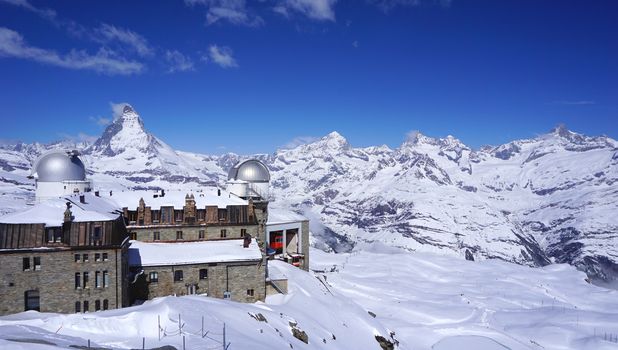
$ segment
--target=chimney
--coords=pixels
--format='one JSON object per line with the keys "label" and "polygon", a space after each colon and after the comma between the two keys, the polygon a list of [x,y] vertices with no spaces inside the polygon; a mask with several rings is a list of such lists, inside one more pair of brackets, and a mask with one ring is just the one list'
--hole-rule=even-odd
{"label": "chimney", "polygon": [[218,196],[221,196],[221,191],[219,188],[217,191]]}
{"label": "chimney", "polygon": [[72,213],[70,209],[71,208],[71,204],[70,202],[66,202],[66,209],[64,213],[64,222],[71,222],[73,219]]}
{"label": "chimney", "polygon": [[83,194],[81,194],[79,198],[80,198],[80,203],[85,204],[85,195]]}
{"label": "chimney", "polygon": [[244,235],[243,248],[248,248],[251,243],[252,238],[250,234],[248,233],[247,233]]}
{"label": "chimney", "polygon": [[94,193],[96,197],[100,197],[100,192],[99,191],[95,191]]}
{"label": "chimney", "polygon": [[160,197],[164,197],[165,195],[165,191],[163,188],[161,191]]}
{"label": "chimney", "polygon": [[109,196],[111,197],[112,196],[112,192],[110,189]]}

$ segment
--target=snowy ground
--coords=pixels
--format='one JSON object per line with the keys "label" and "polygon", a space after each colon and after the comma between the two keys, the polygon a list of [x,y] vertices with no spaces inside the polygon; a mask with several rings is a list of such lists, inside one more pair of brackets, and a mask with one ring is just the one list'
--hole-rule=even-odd
{"label": "snowy ground", "polygon": [[329,254],[319,251],[312,251],[312,270],[323,270],[328,283],[335,290],[350,298],[377,315],[376,319],[388,328],[395,331],[402,349],[618,349],[618,292],[587,284],[585,274],[566,264],[552,265],[542,268],[531,268],[495,260],[472,262],[441,255],[397,251],[391,248],[382,248],[380,253],[358,252],[347,254]]}
{"label": "snowy ground", "polygon": [[[469,262],[456,258],[428,253],[414,253],[368,246],[363,251],[349,254],[331,254],[312,250],[312,269],[319,272],[309,274],[287,265],[276,262],[270,265],[290,278],[289,295],[269,297],[266,303],[244,304],[196,296],[160,298],[137,307],[86,314],[64,315],[28,312],[0,318],[0,349],[49,349],[88,344],[114,348],[141,348],[144,338],[147,349],[168,344],[182,350],[183,334],[187,349],[221,349],[223,323],[227,324],[226,335],[231,349],[381,349],[374,337],[379,334],[390,340],[389,333],[393,331],[401,349],[618,349],[618,339],[613,342],[608,339],[618,337],[618,291],[604,289],[587,283],[585,274],[568,265],[553,265],[542,268],[531,268],[495,260]],[[307,334],[309,345],[293,337],[292,324]],[[158,316],[164,331],[162,341],[158,340]],[[202,315],[208,336],[201,337]],[[183,325],[181,336],[178,327],[179,314]]]}

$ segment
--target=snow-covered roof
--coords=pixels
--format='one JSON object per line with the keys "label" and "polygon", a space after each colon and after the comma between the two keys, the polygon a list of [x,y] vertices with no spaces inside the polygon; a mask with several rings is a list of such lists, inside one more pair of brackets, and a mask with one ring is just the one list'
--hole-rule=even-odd
{"label": "snow-covered roof", "polygon": [[231,240],[224,240],[189,242],[165,243],[149,243],[138,241],[132,241],[129,250],[129,266],[163,266],[208,263],[260,260],[262,256],[261,252],[255,239],[254,238],[248,248],[243,248],[243,239],[235,239]]}
{"label": "snow-covered roof", "polygon": [[[182,209],[185,205],[185,198],[187,194],[193,194],[197,208],[204,208],[207,206],[216,206],[223,209],[230,205],[248,205],[248,201],[241,199],[226,191],[222,190],[219,197],[217,188],[212,187],[201,189],[195,192],[178,190],[165,190],[165,194],[162,198],[160,195],[161,191],[149,191],[145,190],[135,191],[113,191],[111,198],[107,192],[100,194],[115,201],[119,207],[133,210],[138,207],[140,198],[144,199],[145,205],[157,210],[162,207],[171,206],[178,209]],[[157,198],[153,197],[158,194]]]}
{"label": "snow-covered roof", "polygon": [[268,269],[268,278],[271,280],[287,280],[288,278],[287,274],[286,274],[284,268],[283,270],[282,266],[289,265],[288,264],[281,261],[274,260],[270,261],[269,260]]}
{"label": "snow-covered roof", "polygon": [[27,210],[13,213],[0,217],[0,223],[5,224],[45,224],[46,226],[57,227],[61,226],[64,220],[64,213],[67,207],[66,202],[71,202],[71,211],[73,218],[73,222],[110,221],[116,220],[122,213],[116,203],[105,198],[97,197],[91,193],[84,193],[85,203],[80,203],[80,195],[69,195],[64,197],[52,199],[46,201],[35,205]]}
{"label": "snow-covered roof", "polygon": [[271,225],[278,224],[299,222],[308,220],[307,218],[301,215],[289,210],[274,208],[270,209],[269,207],[268,214],[268,218],[267,225]]}

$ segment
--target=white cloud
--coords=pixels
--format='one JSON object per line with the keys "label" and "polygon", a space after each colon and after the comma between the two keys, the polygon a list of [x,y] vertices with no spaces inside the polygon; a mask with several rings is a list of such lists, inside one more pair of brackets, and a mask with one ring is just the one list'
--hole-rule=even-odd
{"label": "white cloud", "polygon": [[433,5],[438,5],[444,7],[450,7],[452,0],[367,0],[367,2],[375,5],[383,11],[388,12],[394,8],[400,6],[410,6]]}
{"label": "white cloud", "polygon": [[211,25],[222,21],[226,21],[232,24],[249,26],[254,27],[262,25],[264,22],[262,18],[251,11],[248,8],[245,0],[185,0],[185,4],[191,6],[200,5],[206,7],[206,24]]}
{"label": "white cloud", "polygon": [[235,59],[234,59],[232,50],[228,47],[220,47],[216,45],[211,45],[209,48],[209,56],[212,61],[222,67],[226,68],[239,67]]}
{"label": "white cloud", "polygon": [[93,116],[89,117],[89,120],[99,126],[105,126],[111,123],[112,120],[110,118],[100,117],[91,117]]}
{"label": "white cloud", "polygon": [[102,43],[117,42],[126,45],[136,52],[139,56],[151,56],[154,50],[149,45],[147,40],[139,34],[130,30],[103,23],[102,25],[94,30],[92,36],[93,40]]}
{"label": "white cloud", "polygon": [[44,18],[52,21],[56,19],[56,13],[54,10],[45,8],[38,8],[29,3],[27,0],[0,0],[0,3],[4,3],[12,5],[21,7],[38,15]]}
{"label": "white cloud", "polygon": [[194,71],[194,64],[191,58],[187,56],[183,55],[183,54],[176,50],[171,51],[167,50],[165,57],[169,64],[170,65],[168,71],[170,73],[179,72]]}
{"label": "white cloud", "polygon": [[83,50],[79,50],[73,49],[69,52],[62,55],[52,50],[44,49],[28,45],[20,34],[14,31],[4,27],[0,27],[0,56],[20,58],[70,69],[81,70],[92,70],[101,73],[112,75],[129,75],[141,73],[145,68],[142,63],[121,57],[111,50],[104,48],[100,48],[95,55],[90,54]]}
{"label": "white cloud", "polygon": [[334,6],[337,0],[281,0],[274,8],[275,12],[282,14],[288,18],[291,11],[296,12],[306,16],[307,17],[316,20],[324,20],[335,21],[335,15]]}
{"label": "white cloud", "polygon": [[319,137],[307,136],[300,136],[291,140],[284,145],[279,148],[284,149],[292,149],[297,147],[303,145],[315,142],[321,139]]}
{"label": "white cloud", "polygon": [[589,100],[563,100],[559,101],[555,101],[550,104],[561,105],[595,105],[596,103],[595,101]]}
{"label": "white cloud", "polygon": [[118,103],[110,102],[109,104],[112,111],[112,117],[114,121],[118,119],[121,115],[122,117],[123,111],[125,106],[129,105],[128,103],[124,102]]}

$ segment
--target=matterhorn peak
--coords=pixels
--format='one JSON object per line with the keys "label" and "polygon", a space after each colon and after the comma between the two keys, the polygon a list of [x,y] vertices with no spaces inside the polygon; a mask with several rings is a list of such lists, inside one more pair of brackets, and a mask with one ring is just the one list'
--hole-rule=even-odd
{"label": "matterhorn peak", "polygon": [[159,143],[156,139],[145,130],[143,121],[139,115],[130,104],[125,104],[122,108],[122,114],[116,117],[112,124],[107,127],[101,136],[87,151],[89,153],[99,153],[109,156],[113,156],[123,152],[128,149],[134,149],[144,151],[152,148],[152,143]]}
{"label": "matterhorn peak", "polygon": [[413,130],[406,134],[406,138],[402,146],[408,145],[411,146],[422,144],[435,144],[436,140],[433,138],[423,135],[420,131],[416,130]]}
{"label": "matterhorn peak", "polygon": [[135,112],[132,106],[128,104],[125,104],[123,108],[123,114],[128,113],[135,113]]}
{"label": "matterhorn peak", "polygon": [[559,124],[551,130],[550,133],[554,135],[563,137],[567,138],[574,134],[573,132],[569,131],[565,124]]}

